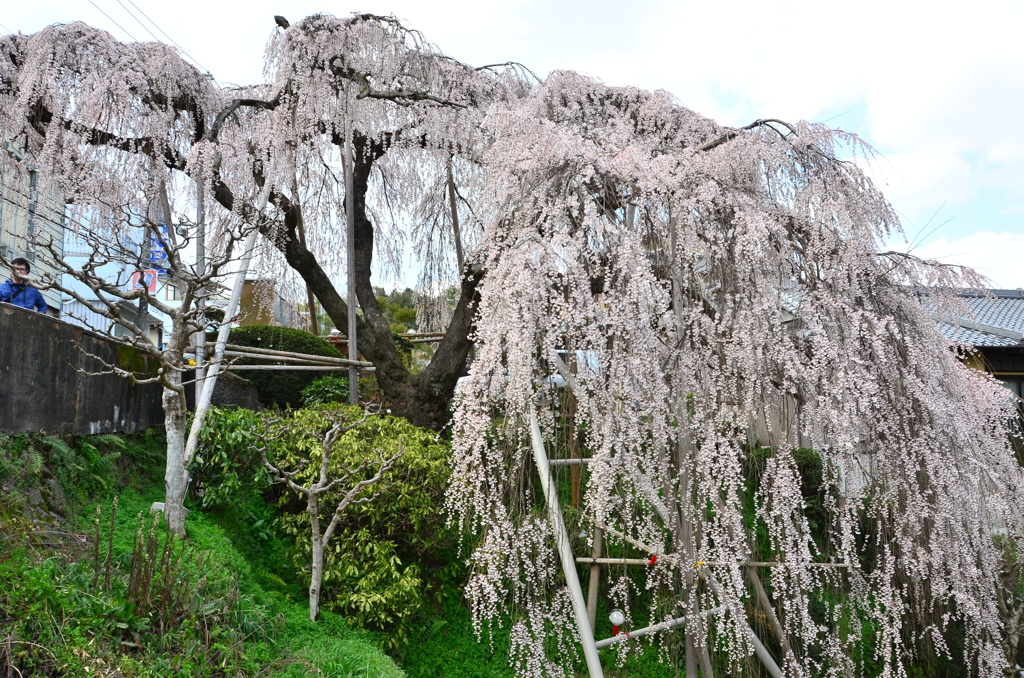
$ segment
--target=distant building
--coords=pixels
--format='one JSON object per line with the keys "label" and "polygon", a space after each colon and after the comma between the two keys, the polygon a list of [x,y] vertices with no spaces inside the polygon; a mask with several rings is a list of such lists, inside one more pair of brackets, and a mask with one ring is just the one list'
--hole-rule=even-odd
{"label": "distant building", "polygon": [[[35,283],[46,275],[57,276],[56,270],[47,264],[36,243],[51,243],[58,257],[62,256],[66,221],[64,200],[50,191],[42,192],[38,173],[17,144],[5,141],[0,143],[0,151],[13,157],[27,169],[21,173],[0,163],[0,254],[9,261],[21,256],[32,264],[30,279]],[[61,315],[61,295],[59,291],[40,289],[52,315]],[[2,271],[2,279],[9,277],[9,271]]]}
{"label": "distant building", "polygon": [[308,322],[305,316],[297,310],[297,303],[282,296],[275,287],[274,281],[261,279],[247,279],[244,284],[240,304],[240,310],[237,323],[242,326],[262,325],[279,326],[300,329],[308,329]]}
{"label": "distant building", "polygon": [[991,374],[1002,382],[1019,398],[1024,399],[1024,292],[1020,289],[991,289],[982,293],[974,292],[961,293],[971,307],[973,317],[950,320],[943,320],[943,330],[948,338],[974,347],[977,352],[970,364]]}

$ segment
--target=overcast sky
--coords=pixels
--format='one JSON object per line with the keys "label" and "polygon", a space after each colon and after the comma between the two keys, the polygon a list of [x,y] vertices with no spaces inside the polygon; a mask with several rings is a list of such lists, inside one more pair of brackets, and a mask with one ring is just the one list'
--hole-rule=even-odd
{"label": "overcast sky", "polygon": [[310,13],[329,12],[339,16],[355,11],[397,15],[452,57],[474,65],[518,60],[542,76],[555,69],[574,69],[612,84],[669,90],[683,104],[728,125],[742,125],[760,117],[821,121],[858,134],[883,156],[871,172],[901,215],[915,254],[976,267],[998,287],[1024,287],[1024,127],[1019,119],[1024,106],[1024,3],[1017,0],[941,1],[863,0],[851,2],[780,0],[771,3],[735,0],[713,2],[636,0],[632,2],[515,0],[502,2],[397,0],[361,1],[359,6],[306,0],[270,1],[53,0],[10,2],[0,16],[0,30],[33,32],[50,23],[83,20],[125,39],[154,39],[126,10],[130,10],[161,39],[165,37],[142,16],[142,11],[221,82],[246,84],[260,81],[263,49],[277,13],[295,21]]}

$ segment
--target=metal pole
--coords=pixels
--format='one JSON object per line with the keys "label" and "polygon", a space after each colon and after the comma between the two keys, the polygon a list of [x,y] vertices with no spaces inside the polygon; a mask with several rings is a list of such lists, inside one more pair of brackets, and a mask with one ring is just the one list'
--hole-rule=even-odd
{"label": "metal pole", "polygon": [[[195,359],[196,363],[195,374],[195,402],[197,406],[201,397],[205,376],[205,369],[204,364],[206,355],[205,348],[205,292],[202,287],[198,287],[195,292],[197,296],[196,303],[196,319],[200,327],[193,337]],[[206,272],[204,182],[201,172],[197,182],[196,263],[196,272],[198,276],[203,276]]]}
{"label": "metal pole", "polygon": [[599,658],[592,627],[588,618],[587,609],[558,500],[557,489],[552,480],[546,452],[535,409],[531,402],[529,410],[532,450],[544,494],[550,520],[563,570],[571,596],[574,615],[584,652],[590,678],[603,678],[603,672]]}
{"label": "metal pole", "polygon": [[[351,133],[351,129],[346,129],[345,144],[345,161],[344,165],[346,189],[345,198],[347,229],[348,324],[347,335],[348,359],[358,361],[359,355],[357,338],[356,315],[356,295],[355,291],[356,283],[355,260],[354,157]],[[350,406],[358,406],[358,375],[357,368],[351,366],[349,374]]]}

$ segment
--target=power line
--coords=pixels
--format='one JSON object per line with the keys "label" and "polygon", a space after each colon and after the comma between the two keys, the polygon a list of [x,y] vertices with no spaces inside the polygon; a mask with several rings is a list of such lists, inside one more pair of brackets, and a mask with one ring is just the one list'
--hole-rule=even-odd
{"label": "power line", "polygon": [[124,10],[148,33],[153,37],[155,41],[160,42],[159,38],[139,19],[127,8],[121,0],[117,0],[118,4],[121,5]]}
{"label": "power line", "polygon": [[[203,70],[209,73],[209,69],[204,66],[180,45],[176,42],[132,0],[127,1],[162,34],[176,47]],[[157,37],[150,32],[155,39]],[[117,1],[121,4],[120,0]]]}
{"label": "power line", "polygon": [[90,3],[116,26],[119,28],[126,34],[135,42],[139,42],[132,34],[125,29],[119,24],[108,14],[101,8],[92,0],[88,0]]}
{"label": "power line", "polygon": [[1,23],[0,24],[0,29],[2,29],[5,33],[9,34],[13,34],[13,31],[9,31],[11,30],[7,28]]}

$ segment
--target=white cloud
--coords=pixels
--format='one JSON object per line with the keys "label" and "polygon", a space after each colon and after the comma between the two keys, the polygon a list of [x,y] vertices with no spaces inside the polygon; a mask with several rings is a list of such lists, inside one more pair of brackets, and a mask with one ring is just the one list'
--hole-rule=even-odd
{"label": "white cloud", "polygon": [[922,148],[902,153],[887,154],[876,159],[866,167],[869,175],[894,206],[913,221],[922,214],[930,215],[944,205],[965,202],[976,196],[980,189],[976,179],[978,171],[960,155]]}
{"label": "white cloud", "polygon": [[[885,156],[876,173],[897,209],[915,224],[923,224],[942,204],[961,224],[992,223],[975,208],[983,200],[985,215],[1024,214],[1024,128],[1017,119],[1024,108],[1024,54],[1018,30],[1024,23],[1024,4],[1016,0],[978,0],[969,5],[951,0],[862,0],[858,3],[811,0],[722,0],[713,3],[690,0],[638,0],[625,4],[608,0],[510,0],[485,4],[466,0],[377,0],[352,9],[398,15],[453,57],[475,65],[516,59],[543,75],[556,68],[575,69],[608,82],[669,90],[684,104],[725,124],[740,125],[759,117],[820,120],[838,117],[834,124],[853,128]],[[344,12],[319,0],[292,0],[284,11],[280,2],[179,0],[171,6],[135,1],[223,82],[249,83],[260,78],[263,45],[274,26],[272,16],[281,10],[293,21],[316,11]],[[77,0],[53,0],[45,3],[15,3],[4,11],[3,22],[9,29],[37,30],[47,23],[80,19],[123,35],[91,5]],[[149,38],[114,0],[94,0],[136,37]],[[1003,220],[997,228],[1024,233],[1024,218],[1018,226]]]}
{"label": "white cloud", "polygon": [[913,250],[913,254],[922,258],[935,259],[944,263],[969,266],[991,279],[992,287],[1001,288],[1024,288],[1024,233],[982,231],[963,238],[950,241],[945,238],[941,238]]}

